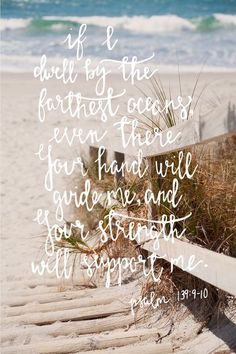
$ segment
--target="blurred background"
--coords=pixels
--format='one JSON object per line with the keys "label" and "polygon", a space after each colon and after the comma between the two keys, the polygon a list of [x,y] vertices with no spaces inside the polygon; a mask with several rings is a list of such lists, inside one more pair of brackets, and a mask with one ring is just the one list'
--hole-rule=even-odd
{"label": "blurred background", "polygon": [[[91,57],[95,60],[105,57],[109,57],[118,59],[126,55],[136,55],[142,58],[156,52],[155,64],[161,65],[168,71],[180,64],[182,71],[187,70],[193,71],[193,69],[203,64],[213,71],[218,70],[222,71],[231,70],[236,66],[236,0],[153,0],[149,1],[139,0],[130,1],[124,0],[69,0],[2,0],[1,40],[2,70],[7,71],[31,71],[43,53],[56,62],[58,58],[73,55],[67,52],[63,40],[70,31],[76,35],[78,27],[82,22],[88,24],[86,55]],[[119,42],[114,52],[109,52],[100,45],[104,38],[107,25],[113,25]]]}

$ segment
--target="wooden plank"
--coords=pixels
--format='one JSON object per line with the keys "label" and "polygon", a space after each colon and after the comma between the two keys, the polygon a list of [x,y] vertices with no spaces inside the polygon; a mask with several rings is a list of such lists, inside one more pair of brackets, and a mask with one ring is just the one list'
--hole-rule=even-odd
{"label": "wooden plank", "polygon": [[200,116],[199,142],[207,142],[218,138],[227,135],[231,135],[236,133],[236,123],[235,106],[230,104],[227,106],[221,106],[215,113],[214,109],[210,114],[204,116]]}
{"label": "wooden plank", "polygon": [[94,294],[97,296],[100,294],[114,294],[115,297],[122,293],[123,295],[126,291],[128,292],[132,290],[137,285],[137,281],[132,283],[128,284],[123,289],[115,287],[112,287],[108,289],[100,288],[92,289],[88,289],[68,291],[64,291],[56,293],[40,294],[35,294],[24,296],[17,296],[11,297],[8,292],[7,297],[2,298],[2,304],[10,306],[23,306],[32,302],[37,302],[41,304],[46,303],[58,302],[63,301],[77,299],[88,296]]}
{"label": "wooden plank", "polygon": [[194,145],[199,143],[199,121],[192,119],[186,122],[182,122],[179,124],[162,132],[162,140],[165,142],[169,134],[172,134],[172,140],[176,137],[175,141],[170,144],[162,145],[160,144],[160,140],[158,139],[154,143],[149,146],[144,146],[142,149],[144,157],[149,157],[163,155],[171,152],[180,150]]}
{"label": "wooden plank", "polygon": [[[162,138],[165,143],[167,135],[172,134],[172,138],[176,136],[177,138],[173,143],[161,146],[159,138],[149,146],[143,146],[142,149],[144,157],[149,157],[161,155],[191,147],[191,146],[205,143],[224,136],[236,134],[236,124],[235,105],[229,104],[227,105],[223,105],[216,110],[214,110],[209,114],[204,116],[200,116],[200,119],[194,118],[179,124],[162,132]],[[121,138],[117,133],[115,135],[109,136],[103,144],[106,149],[115,151],[121,153],[125,153],[131,156],[136,156],[138,151],[138,146],[129,146],[123,149]],[[99,147],[98,143],[96,147]]]}
{"label": "wooden plank", "polygon": [[67,291],[55,293],[33,294],[29,295],[17,296],[11,296],[10,293],[4,298],[2,298],[2,304],[14,307],[12,306],[23,306],[27,304],[32,302],[36,302],[41,304],[43,303],[47,303],[58,302],[64,300],[70,300],[86,296],[86,290],[80,290],[78,291]]}
{"label": "wooden plank", "polygon": [[[130,305],[122,303],[119,301],[114,301],[113,303],[105,305],[94,306],[88,307],[84,307],[77,309],[73,309],[58,311],[53,311],[53,304],[50,312],[44,313],[37,312],[33,313],[27,313],[23,315],[8,317],[2,320],[3,325],[16,324],[35,324],[40,325],[49,324],[58,321],[79,321],[96,318],[101,318],[113,315],[114,314],[124,313],[130,310]],[[34,309],[37,311],[37,304]]]}
{"label": "wooden plank", "polygon": [[[144,344],[141,344],[129,346],[127,346],[119,348],[115,348],[103,350],[96,350],[91,353],[96,354],[144,354],[142,353],[149,354],[159,354],[157,353],[164,354],[169,354],[173,352],[171,344],[169,343],[158,344],[154,343],[148,343]],[[81,352],[78,354],[88,354],[88,352]],[[181,352],[181,354],[187,354],[187,352]]]}
{"label": "wooden plank", "polygon": [[[154,241],[150,241],[142,245],[142,248],[157,254],[170,262],[174,259],[178,259],[182,255],[184,260],[183,267],[181,261],[176,265],[184,271],[188,265],[190,257],[194,256],[195,260],[194,264],[201,260],[203,262],[190,271],[188,270],[187,272],[228,293],[232,295],[236,296],[236,275],[235,271],[236,267],[236,258],[217,253],[193,244],[176,239],[173,241],[167,241],[163,238],[159,238],[159,249],[155,250],[153,246]],[[140,239],[142,243],[145,241],[144,237]]]}
{"label": "wooden plank", "polygon": [[[20,289],[18,288],[13,290],[4,288],[3,292],[2,293],[3,298],[19,296],[27,296],[38,295],[54,293],[67,291],[72,290],[76,289],[75,288],[69,287],[61,287],[58,285],[57,287],[51,286],[50,287],[44,286],[40,286],[32,288],[26,288]],[[78,290],[82,290],[80,289],[78,288]]]}
{"label": "wooden plank", "polygon": [[45,277],[35,275],[35,277],[30,279],[22,279],[6,281],[1,282],[4,288],[13,289],[11,290],[21,287],[22,289],[26,289],[28,288],[33,290],[35,288],[39,286],[51,287],[55,287],[76,286],[85,286],[87,285],[84,281],[83,279],[75,277],[68,279],[63,278],[59,279],[52,277],[51,278],[49,274],[48,273],[46,278],[43,278]]}
{"label": "wooden plank", "polygon": [[[199,122],[193,119],[186,122],[183,122],[177,126],[168,129],[162,132],[162,140],[165,141],[167,137],[167,135],[172,134],[172,141],[175,136],[179,136],[174,143],[161,146],[159,138],[149,146],[143,145],[142,147],[143,157],[149,157],[166,154],[166,153],[182,149],[186,145],[191,146],[199,141],[199,135],[198,137],[199,127]],[[139,147],[138,144],[134,145],[129,145],[124,148],[122,144],[121,136],[117,134],[116,135],[112,135],[102,144],[107,150],[111,150],[121,154],[126,154],[130,156],[137,156],[138,151]],[[94,147],[99,148],[99,144],[93,144]],[[128,141],[128,133],[127,136]]]}
{"label": "wooden plank", "polygon": [[[93,295],[65,301],[55,302],[53,304],[53,310],[56,311],[64,310],[73,309],[84,307],[103,305],[112,303],[116,299],[121,299],[121,294],[119,291],[118,294],[110,293],[106,294],[105,290],[104,293],[98,293],[97,295],[95,291]],[[52,303],[44,303],[40,304],[30,303],[23,306],[7,307],[5,308],[4,313],[6,317],[23,315],[27,313],[42,312],[50,312],[52,308]]]}
{"label": "wooden plank", "polygon": [[[93,351],[108,348],[117,347],[121,347],[141,342],[150,338],[157,339],[160,335],[155,327],[151,329],[143,329],[128,331],[120,331],[115,333],[111,333],[106,335],[101,335],[92,337],[78,338],[70,338],[51,341],[42,341],[37,343],[25,345],[12,346],[7,348],[2,348],[3,353],[7,354],[11,353],[11,354],[15,353],[19,354],[28,353],[45,353],[74,353],[84,351]],[[156,344],[156,353],[160,352],[162,353],[167,348],[166,344]],[[168,348],[171,352],[171,347],[169,344]]]}
{"label": "wooden plank", "polygon": [[[134,323],[134,317],[130,314],[125,315],[119,315],[111,316],[104,318],[83,321],[61,322],[57,322],[49,325],[39,326],[15,327],[13,332],[12,328],[8,329],[2,329],[1,335],[1,339],[2,343],[15,340],[17,337],[26,338],[29,336],[40,335],[45,335],[55,337],[59,336],[74,335],[78,335],[104,332],[120,328],[121,329]],[[137,320],[139,317],[135,319]]]}
{"label": "wooden plank", "polygon": [[[115,132],[113,128],[106,138],[106,140],[101,143],[93,143],[91,146],[98,148],[101,146],[103,146],[109,151],[115,152],[115,151],[122,154],[130,154],[128,155],[133,156],[137,155],[137,146],[135,146],[129,145],[128,148],[124,148],[122,144],[120,132],[116,131]],[[85,130],[86,132],[86,127]]]}
{"label": "wooden plank", "polygon": [[[140,241],[141,247],[147,251],[153,253],[155,253],[170,262],[183,256],[184,261],[181,267],[181,259],[176,265],[183,270],[185,270],[191,257],[195,256],[195,262],[202,261],[198,266],[191,270],[187,270],[187,272],[232,295],[236,296],[236,274],[234,271],[236,268],[236,258],[217,253],[199,246],[175,238],[174,241],[170,240],[166,240],[162,237],[158,236],[159,233],[152,231],[154,240],[148,240],[145,232],[141,233]],[[159,240],[159,248],[154,249],[155,235]],[[127,213],[123,212],[124,218],[127,216]]]}
{"label": "wooden plank", "polygon": [[223,105],[216,110],[214,110],[209,114],[200,116],[200,118],[194,118],[182,123],[163,132],[163,137],[165,142],[167,134],[172,133],[173,137],[180,134],[177,140],[171,144],[167,145],[164,147],[160,146],[159,141],[152,145],[143,149],[144,155],[145,157],[156,156],[191,147],[195,145],[203,144],[216,139],[226,136],[230,136],[236,134],[236,124],[235,105]]}

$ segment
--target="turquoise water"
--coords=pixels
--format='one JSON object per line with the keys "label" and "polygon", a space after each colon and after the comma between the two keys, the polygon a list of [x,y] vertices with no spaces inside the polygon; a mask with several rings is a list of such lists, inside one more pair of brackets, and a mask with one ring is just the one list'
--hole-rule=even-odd
{"label": "turquoise water", "polygon": [[[29,63],[35,62],[44,53],[53,59],[70,55],[62,43],[69,31],[76,33],[80,24],[88,23],[86,55],[95,58],[109,57],[118,59],[125,55],[137,55],[141,58],[156,53],[156,63],[164,65],[176,65],[189,66],[200,65],[204,62],[208,66],[227,68],[236,68],[236,0],[197,0],[152,0],[148,1],[102,0],[70,0],[2,0],[1,36],[1,49],[3,57],[3,66],[10,70],[26,69],[26,57]],[[99,44],[103,41],[107,25],[113,26],[119,39],[119,44],[116,52],[107,53]]]}

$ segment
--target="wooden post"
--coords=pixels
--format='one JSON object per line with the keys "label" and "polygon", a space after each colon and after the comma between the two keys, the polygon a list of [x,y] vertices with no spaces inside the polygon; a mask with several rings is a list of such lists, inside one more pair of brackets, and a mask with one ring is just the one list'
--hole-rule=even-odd
{"label": "wooden post", "polygon": [[227,127],[229,132],[234,131],[235,133],[236,129],[236,119],[235,104],[231,105],[229,102],[228,109],[228,118]]}
{"label": "wooden post", "polygon": [[[99,148],[91,146],[89,147],[90,161],[90,170],[91,168],[96,177],[98,177],[98,163],[96,161],[98,158],[98,154]],[[106,149],[101,158],[101,164],[103,164],[107,162],[107,151]],[[104,178],[104,174],[103,173],[102,178]]]}
{"label": "wooden post", "polygon": [[[161,156],[157,156],[148,158],[149,176],[149,188],[151,189],[155,196],[157,195],[158,191],[163,189],[164,187],[164,179],[156,174],[156,161],[160,164],[165,164],[165,156],[163,155],[159,155]],[[162,212],[162,208],[152,203],[149,205],[148,214],[148,219],[151,220],[156,220],[161,217]]]}
{"label": "wooden post", "polygon": [[[149,180],[148,187],[154,194],[156,196],[159,190],[163,188],[163,178],[157,176],[156,171],[156,161],[158,161],[162,164],[164,162],[165,158],[164,156],[153,156],[155,157],[150,157],[147,159],[149,174]],[[151,203],[148,206],[148,228],[150,228],[153,226],[153,222],[150,220],[156,220],[160,218],[161,214],[161,208],[156,205],[157,204]],[[145,251],[144,256],[147,257],[151,254],[151,252]]]}
{"label": "wooden post", "polygon": [[[149,180],[148,187],[155,193],[157,189],[157,185],[155,175],[155,165],[156,157],[151,157],[149,158],[148,159],[149,178]],[[148,220],[156,220],[158,216],[157,213],[157,209],[155,204],[151,203],[148,206]],[[152,222],[149,221],[149,225],[147,226],[151,227],[152,226]]]}
{"label": "wooden post", "polygon": [[[118,152],[114,152],[115,158],[115,159],[117,162],[118,167],[120,168],[122,164],[125,160],[125,154]],[[122,184],[124,184],[125,180],[125,178],[126,177],[122,176],[122,171],[118,172],[117,172],[115,177],[116,183],[117,185]]]}

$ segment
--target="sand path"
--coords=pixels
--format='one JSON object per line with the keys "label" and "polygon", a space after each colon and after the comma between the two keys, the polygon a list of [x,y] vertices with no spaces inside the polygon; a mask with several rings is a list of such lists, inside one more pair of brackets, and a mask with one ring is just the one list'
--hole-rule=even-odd
{"label": "sand path", "polygon": [[[39,144],[48,140],[53,127],[61,124],[58,116],[52,114],[46,125],[39,125],[37,118],[37,106],[39,90],[39,84],[29,75],[17,75],[3,74],[2,79],[3,100],[2,105],[2,125],[1,164],[3,175],[1,183],[2,217],[1,248],[1,265],[3,332],[2,336],[3,344],[2,353],[65,353],[74,352],[81,353],[89,350],[93,353],[102,353],[105,348],[124,346],[128,347],[103,352],[108,353],[167,353],[171,352],[173,345],[176,341],[179,334],[172,341],[163,341],[163,344],[156,344],[159,334],[157,326],[150,330],[147,324],[141,326],[136,326],[127,332],[128,327],[133,321],[129,311],[122,303],[126,296],[137,290],[134,286],[127,287],[127,291],[121,294],[116,290],[110,293],[99,290],[84,290],[80,287],[76,290],[69,285],[55,279],[54,275],[38,277],[31,273],[31,261],[41,256],[43,239],[37,236],[44,229],[33,222],[36,210],[51,204],[50,194],[43,189],[43,181],[46,165],[38,160],[34,154],[38,148]],[[226,75],[217,76],[211,75],[210,82],[216,81],[215,89],[222,100],[233,95],[236,87],[236,81]],[[62,146],[58,146],[57,157],[68,157],[71,152]],[[59,188],[65,188],[69,181],[62,177],[58,183]],[[193,80],[190,74],[185,79],[186,87],[190,87]],[[213,340],[221,346],[223,342],[214,336]],[[210,337],[203,334],[207,346]],[[71,210],[67,210],[68,219],[72,216]],[[114,79],[114,85],[119,88],[119,82]],[[84,85],[85,92],[89,92],[89,86]],[[185,344],[186,354],[191,346]],[[50,89],[55,90],[55,86],[52,82]],[[65,90],[59,85],[56,90]],[[136,343],[135,347],[130,344]],[[196,349],[200,342],[196,344]]]}

